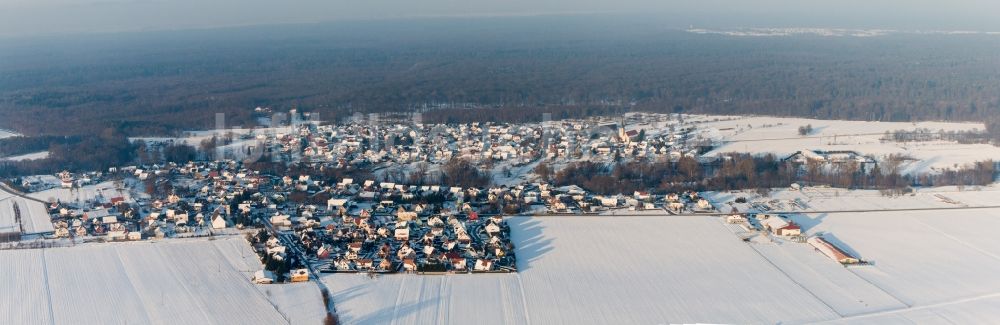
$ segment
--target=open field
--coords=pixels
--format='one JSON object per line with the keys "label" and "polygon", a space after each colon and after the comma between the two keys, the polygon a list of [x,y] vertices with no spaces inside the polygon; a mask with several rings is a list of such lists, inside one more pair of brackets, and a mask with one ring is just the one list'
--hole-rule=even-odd
{"label": "open field", "polygon": [[[875,122],[766,117],[751,117],[695,116],[690,119],[705,121],[698,128],[712,139],[727,142],[704,155],[709,156],[730,152],[747,152],[757,154],[772,153],[779,157],[786,157],[800,150],[822,150],[827,151],[850,150],[880,159],[891,154],[900,154],[916,159],[901,166],[903,173],[916,173],[933,172],[945,168],[954,168],[978,161],[1000,158],[1000,147],[984,144],[961,144],[945,141],[912,142],[904,143],[881,141],[885,133],[900,130],[928,129],[934,132],[985,130],[985,125],[981,123],[927,122],[910,123],[900,122]],[[810,124],[814,131],[806,136],[798,135],[798,127]]]}
{"label": "open field", "polygon": [[849,214],[811,214],[795,217],[810,234],[825,233],[823,237],[858,256],[874,263],[874,267],[857,268],[852,271],[909,305],[916,306],[935,304],[990,295],[1000,293],[1000,278],[995,277],[1000,270],[1000,240],[997,240],[993,230],[1000,226],[1000,210],[994,209],[979,210],[882,212]]}
{"label": "open field", "polygon": [[4,294],[0,299],[0,320],[7,324],[216,324],[228,323],[249,324],[280,324],[288,322],[269,300],[266,293],[248,281],[248,274],[260,266],[247,265],[254,260],[243,259],[239,256],[254,256],[247,246],[242,254],[239,247],[247,245],[240,237],[216,240],[190,240],[148,243],[99,244],[57,249],[0,251],[0,276]]}
{"label": "open field", "polygon": [[[349,324],[380,323],[391,319],[399,323],[417,323],[430,319],[437,323],[467,323],[471,321],[490,323],[619,323],[626,324],[696,322],[746,323],[806,323],[832,321],[872,323],[897,322],[979,322],[996,318],[994,307],[1000,293],[1000,241],[989,233],[1000,225],[1000,209],[803,214],[792,217],[810,234],[824,233],[824,237],[849,252],[869,261],[874,265],[845,268],[806,245],[782,240],[743,242],[719,220],[711,217],[610,217],[509,218],[518,252],[519,274],[458,276],[387,275],[372,279],[362,275],[330,275],[323,278],[331,288],[342,319]],[[854,196],[868,198],[859,208],[895,208],[941,193],[951,199],[982,203],[994,188],[988,186],[980,191],[960,192],[953,188],[930,189],[911,197],[883,198],[864,191],[845,192],[838,198],[823,198],[817,209],[853,209]],[[928,203],[932,207],[946,207],[955,203]]]}
{"label": "open field", "polygon": [[528,324],[527,308],[523,300],[520,280],[516,274],[486,274],[446,276],[395,275],[381,276],[374,280],[360,274],[337,274],[324,276],[323,280],[331,289],[341,320],[348,324]]}
{"label": "open field", "polygon": [[19,134],[12,131],[1,129],[0,130],[0,139],[6,138],[9,137],[18,136]]}
{"label": "open field", "polygon": [[0,157],[0,160],[19,161],[29,160],[44,159],[49,156],[49,151],[40,151],[42,152],[37,152],[26,154],[14,156],[4,157]]}
{"label": "open field", "polygon": [[626,217],[509,218],[518,252],[519,273],[510,275],[434,276],[386,275],[373,280],[357,275],[332,275],[324,278],[332,288],[340,316],[348,323],[375,323],[393,318],[398,323],[419,323],[432,319],[437,323],[466,323],[471,319],[483,323],[507,323],[512,320],[522,323],[550,324],[557,323],[617,323],[626,324],[694,322],[767,323],[779,320],[802,323],[838,318],[836,312],[796,284],[733,235],[717,220],[705,217],[630,218]]}
{"label": "open field", "polygon": [[31,197],[43,201],[58,200],[64,202],[82,202],[96,199],[94,198],[103,197],[105,201],[109,200],[114,197],[123,197],[129,200],[130,196],[129,190],[124,189],[120,192],[112,181],[86,186],[76,189],[54,188],[38,192],[27,194]]}
{"label": "open field", "polygon": [[[755,204],[766,204],[772,211],[793,212],[854,211],[872,211],[898,209],[938,209],[980,207],[992,207],[1000,205],[996,198],[1000,196],[1000,187],[995,184],[988,186],[978,186],[961,189],[953,187],[920,188],[909,194],[889,197],[876,190],[850,190],[834,188],[806,187],[799,191],[787,189],[772,190],[768,197],[762,197],[753,191],[707,192],[702,194],[716,204],[716,208],[728,212],[733,206],[742,211],[747,211]],[[736,198],[746,198],[749,203],[735,203]]]}
{"label": "open field", "polygon": [[[714,202],[728,202],[741,195],[753,202],[775,201],[770,205],[790,207],[782,211],[800,211],[790,216],[810,235],[822,234],[824,238],[853,255],[869,261],[874,265],[845,269],[909,307],[845,315],[844,322],[879,323],[893,322],[942,323],[982,323],[998,317],[995,306],[1000,292],[1000,280],[995,275],[1000,269],[1000,241],[993,232],[1000,224],[1000,208],[977,208],[996,205],[1000,189],[993,185],[963,189],[948,187],[919,189],[913,194],[887,198],[876,191],[852,191],[824,188],[805,188],[801,191],[781,190],[773,192],[769,198],[761,198],[747,192],[707,194]],[[778,264],[784,269],[792,269],[794,265],[807,261],[806,255]],[[913,208],[948,209],[944,210],[896,210]],[[749,208],[747,204],[735,204],[741,210]],[[834,273],[820,272],[828,279]],[[782,254],[791,254],[793,250],[783,250]],[[792,202],[797,200],[801,203],[797,208]],[[799,275],[807,272],[793,271]]]}

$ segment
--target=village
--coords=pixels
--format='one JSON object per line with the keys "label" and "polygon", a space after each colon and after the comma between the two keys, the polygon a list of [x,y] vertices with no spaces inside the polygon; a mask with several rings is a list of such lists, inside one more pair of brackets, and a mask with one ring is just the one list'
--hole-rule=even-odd
{"label": "village", "polygon": [[[872,310],[899,303],[856,276],[895,262],[890,256],[862,248],[867,238],[837,227],[823,227],[825,213],[852,215],[847,202],[900,202],[899,207],[918,206],[931,199],[930,208],[977,206],[983,202],[965,202],[962,195],[932,191],[888,197],[875,190],[846,189],[805,182],[777,188],[673,190],[661,187],[618,193],[542,175],[538,166],[547,165],[553,175],[583,160],[610,167],[633,163],[694,162],[707,167],[726,162],[718,132],[747,132],[748,127],[707,129],[699,123],[736,123],[722,118],[656,114],[523,124],[494,123],[421,126],[405,121],[385,129],[359,122],[339,124],[295,123],[255,130],[243,129],[194,133],[180,138],[135,138],[153,152],[188,143],[219,143],[213,147],[200,146],[195,160],[142,162],[99,171],[58,173],[5,179],[0,188],[0,251],[13,254],[36,251],[61,255],[54,265],[88,254],[157,254],[156,261],[226,277],[224,270],[240,275],[226,280],[229,289],[273,294],[258,303],[275,304],[286,319],[299,317],[298,302],[310,302],[311,314],[336,313],[334,301],[348,312],[365,310],[350,292],[357,286],[371,286],[375,296],[388,301],[403,291],[433,283],[462,283],[469,299],[500,300],[508,291],[541,292],[551,275],[538,276],[534,269],[559,274],[587,268],[587,258],[626,261],[625,273],[642,276],[642,261],[656,261],[660,267],[698,270],[707,265],[724,265],[738,259],[778,278],[796,282],[836,303],[837,310]],[[776,157],[777,163],[798,167],[800,172],[876,169],[883,162],[861,151],[805,148]],[[646,243],[660,242],[667,233],[676,250],[616,249],[637,246],[627,238],[637,231]],[[113,274],[115,267],[142,268],[143,258],[94,260],[109,265],[98,274]],[[843,301],[833,294],[841,284],[868,288],[856,300]],[[689,253],[707,248],[725,259]],[[561,251],[549,260],[538,258],[553,251],[553,240]],[[203,256],[209,260],[190,262],[185,256]],[[646,285],[656,286],[662,278],[647,278]],[[172,279],[184,287],[190,278]]]}
{"label": "village", "polygon": [[[85,175],[59,174],[57,187],[36,193],[58,195],[48,201],[12,193],[1,202],[21,204],[26,212],[16,214],[32,227],[27,231],[7,230],[5,234],[23,234],[25,239],[46,239],[56,244],[96,241],[124,241],[242,234],[253,228],[292,235],[305,249],[311,261],[295,261],[300,266],[305,262],[327,261],[324,270],[332,272],[355,271],[482,271],[515,270],[515,261],[507,227],[497,205],[514,215],[533,214],[566,214],[577,211],[593,214],[614,210],[665,210],[671,213],[711,212],[711,205],[696,194],[656,196],[638,192],[633,195],[604,196],[591,194],[577,187],[555,188],[546,184],[528,184],[511,187],[469,188],[421,185],[414,186],[369,180],[361,182],[345,179],[330,183],[312,179],[308,175],[276,177],[238,167],[239,161],[224,163],[190,163],[182,166],[170,165],[148,169],[126,167],[111,174],[92,173]],[[138,183],[149,179],[154,187],[171,187],[162,197],[117,187],[129,183]],[[275,236],[262,240],[267,257],[285,258],[286,252]]]}
{"label": "village", "polygon": [[[4,241],[34,245],[62,246],[94,242],[134,241],[213,236],[245,236],[258,253],[264,269],[254,274],[254,283],[295,282],[307,281],[312,273],[450,273],[517,272],[516,255],[502,211],[515,215],[553,216],[634,214],[657,215],[715,215],[747,231],[810,244],[837,262],[848,264],[860,262],[819,237],[804,238],[797,225],[778,215],[717,211],[711,202],[694,192],[653,195],[641,192],[614,196],[595,195],[576,187],[557,187],[536,183],[508,187],[472,188],[400,184],[370,180],[356,182],[348,177],[331,183],[302,175],[296,177],[267,175],[241,167],[237,161],[157,166],[150,168],[126,167],[107,174],[57,174],[58,187],[40,192],[55,194],[97,190],[84,200],[55,199],[48,202],[11,193],[0,201],[0,207],[18,210],[12,214],[28,226],[25,231],[6,225]],[[161,197],[114,186],[140,182],[142,178],[162,187],[169,182],[171,190]]]}
{"label": "village", "polygon": [[[578,159],[587,161],[709,159],[702,155],[713,148],[712,134],[696,128],[696,119],[677,114],[633,114],[616,119],[604,118],[520,124],[475,123],[452,125],[405,122],[381,123],[353,120],[346,123],[324,124],[311,121],[308,113],[291,112],[292,122],[257,131],[252,130],[199,133],[195,139],[223,142],[213,159],[181,163],[167,162],[110,168],[106,171],[32,176],[8,180],[0,199],[3,216],[0,232],[4,248],[69,246],[86,243],[154,240],[239,235],[249,240],[264,267],[253,276],[256,283],[301,282],[324,273],[396,273],[443,274],[517,272],[517,255],[505,217],[518,216],[554,217],[643,215],[648,216],[719,216],[743,240],[751,242],[757,237],[806,244],[833,260],[846,265],[864,262],[820,236],[808,236],[777,207],[758,203],[722,208],[727,202],[713,201],[694,191],[655,194],[647,191],[609,195],[596,194],[576,185],[556,186],[538,176],[533,169],[543,161],[557,168]],[[800,150],[782,159],[803,165],[856,163],[874,165],[874,159],[852,151]],[[460,158],[492,180],[484,184],[444,185],[443,168]],[[158,149],[186,139],[138,139]],[[260,151],[265,164],[243,159]]]}

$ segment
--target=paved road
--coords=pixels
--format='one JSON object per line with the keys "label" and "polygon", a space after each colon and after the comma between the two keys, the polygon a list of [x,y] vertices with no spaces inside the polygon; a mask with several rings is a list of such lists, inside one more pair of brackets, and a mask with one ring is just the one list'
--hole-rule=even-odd
{"label": "paved road", "polygon": [[25,199],[34,201],[42,203],[47,205],[49,203],[32,197],[30,197],[23,193],[13,188],[12,188],[5,183],[4,182],[0,182],[0,190],[2,190],[11,194]]}
{"label": "paved road", "polygon": [[320,278],[320,274],[308,261],[306,251],[299,240],[295,237],[294,233],[284,232],[279,232],[270,222],[269,218],[262,218],[261,220],[270,234],[278,239],[281,244],[286,247],[287,251],[295,255],[298,259],[309,271],[314,281],[321,291],[322,294],[330,296],[329,302],[326,307],[329,313],[336,315],[336,310],[332,297],[332,293],[326,285]]}

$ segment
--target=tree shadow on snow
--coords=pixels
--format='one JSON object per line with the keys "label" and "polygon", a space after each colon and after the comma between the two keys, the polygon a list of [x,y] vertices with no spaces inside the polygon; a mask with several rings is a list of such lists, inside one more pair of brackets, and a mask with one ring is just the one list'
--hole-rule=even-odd
{"label": "tree shadow on snow", "polygon": [[517,259],[517,267],[519,272],[530,269],[532,263],[553,249],[552,244],[552,239],[544,238],[543,231],[544,227],[540,226],[541,222],[535,219],[528,217],[517,217],[511,218],[507,221],[511,228],[512,235],[512,240],[515,246],[515,251]]}
{"label": "tree shadow on snow", "polygon": [[[389,305],[383,308],[374,311],[358,318],[346,318],[342,315],[340,321],[345,324],[388,324],[392,322],[409,316],[440,302],[445,302],[450,301],[444,296],[433,299],[425,299],[417,302],[407,303],[403,303],[399,305]],[[433,323],[429,319],[427,323]],[[437,320],[441,322],[446,320]]]}
{"label": "tree shadow on snow", "polygon": [[368,283],[364,284],[360,284],[343,290],[337,291],[333,293],[332,298],[335,304],[343,303],[352,299],[356,297],[361,296],[367,293],[366,288],[373,284]]}
{"label": "tree shadow on snow", "polygon": [[835,235],[831,233],[824,233],[822,236],[823,239],[840,249],[844,252],[853,257],[861,259],[862,257],[859,252],[843,241],[841,240]]}
{"label": "tree shadow on snow", "polygon": [[823,221],[830,214],[824,213],[809,215],[803,214],[797,214],[789,215],[790,219],[800,226],[802,231],[805,232],[810,230],[814,227],[822,223]]}

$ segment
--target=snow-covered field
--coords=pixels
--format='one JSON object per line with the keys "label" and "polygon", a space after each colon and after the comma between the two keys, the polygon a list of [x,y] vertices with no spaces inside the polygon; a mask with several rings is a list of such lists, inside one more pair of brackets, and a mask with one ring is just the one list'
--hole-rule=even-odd
{"label": "snow-covered field", "polygon": [[847,317],[825,323],[844,324],[870,324],[874,325],[891,324],[991,324],[996,323],[1000,316],[1000,293],[992,296],[960,300],[953,302],[924,306],[915,307],[907,309],[876,313],[853,317]]}
{"label": "snow-covered field", "polygon": [[[730,211],[731,207],[735,207],[740,211],[748,211],[753,203],[767,203],[773,211],[790,212],[858,211],[897,209],[964,208],[969,207],[1000,207],[1000,186],[993,184],[989,186],[972,186],[961,189],[953,187],[920,188],[909,194],[898,196],[885,196],[876,190],[850,190],[834,188],[806,187],[799,191],[784,189],[772,191],[768,197],[762,197],[753,191],[707,192],[702,195],[713,202],[719,211]],[[741,197],[747,199],[749,203],[734,203],[734,200]],[[814,222],[804,221],[808,224],[818,223],[821,219]]]}
{"label": "snow-covered field", "polygon": [[[1000,241],[993,233],[1000,225],[1000,208],[977,209],[827,213],[805,213],[792,216],[809,235],[819,234],[849,252],[874,264],[845,268],[804,244],[781,240],[744,242],[719,219],[705,216],[627,217],[519,217],[509,219],[519,259],[519,274],[431,276],[383,275],[373,280],[363,275],[329,275],[323,278],[332,290],[342,320],[349,324],[398,323],[512,323],[643,324],[695,322],[730,323],[806,323],[831,321],[849,323],[988,323],[1000,317],[997,307],[1000,297]],[[833,210],[897,209],[911,207],[918,201],[931,208],[996,204],[998,189],[992,186],[973,191],[960,191],[956,188],[927,189],[912,196],[889,198],[870,191],[844,191],[836,195],[817,195],[803,199],[812,211]],[[794,199],[801,192],[777,191],[778,200]],[[730,198],[727,194],[713,193],[713,199]]]}
{"label": "snow-covered field", "polygon": [[327,312],[323,304],[322,295],[319,288],[315,282],[302,282],[300,283],[290,283],[274,285],[257,285],[258,290],[263,292],[264,294],[286,319],[292,324],[314,325],[321,324]]}
{"label": "snow-covered field", "polygon": [[857,268],[852,271],[909,305],[918,306],[945,303],[962,299],[993,296],[1000,293],[1000,277],[995,276],[1000,272],[1000,239],[995,236],[994,228],[1000,227],[1000,209],[978,209],[973,210],[939,211],[906,211],[805,215],[793,219],[800,220],[810,234],[823,232],[826,239],[838,242],[841,247],[864,259],[874,262],[874,267]]}
{"label": "snow-covered field", "polygon": [[31,198],[47,201],[54,199],[64,202],[81,202],[101,197],[106,201],[114,197],[122,197],[126,199],[130,199],[130,194],[128,190],[124,189],[120,191],[116,188],[115,183],[110,181],[81,187],[77,189],[56,188],[28,194]]}
{"label": "snow-covered field", "polygon": [[12,131],[1,129],[0,130],[0,139],[17,136],[20,135],[17,133]]}
{"label": "snow-covered field", "polygon": [[842,316],[846,316],[897,309],[907,307],[904,303],[835,262],[817,252],[809,245],[798,243],[777,241],[773,243],[755,243],[750,246],[763,257],[777,266],[789,277],[820,299],[833,308]]}
{"label": "snow-covered field", "polygon": [[[0,323],[9,324],[280,324],[289,322],[269,300],[266,291],[248,281],[250,273],[260,267],[248,245],[240,237],[217,240],[184,240],[86,245],[69,248],[0,251],[0,285],[4,293],[0,298]],[[316,303],[322,309],[321,301]]]}
{"label": "snow-covered field", "polygon": [[[881,196],[877,191],[853,191],[825,188],[805,188],[801,191],[782,190],[773,192],[770,198],[760,198],[748,193],[710,193],[706,195],[716,202],[727,202],[741,196],[757,202],[776,200],[776,204],[792,207],[791,201],[798,200],[806,207],[791,216],[810,235],[822,234],[824,238],[848,252],[870,262],[874,265],[844,269],[908,307],[866,311],[856,314],[848,314],[842,321],[878,324],[895,322],[908,323],[989,323],[1000,318],[997,306],[1000,296],[1000,240],[993,230],[1000,226],[1000,188],[993,186],[960,189],[955,187],[919,189],[914,194],[894,197]],[[811,264],[807,253],[795,250],[753,245],[757,249],[780,266],[796,276],[810,276],[814,273],[800,269],[796,264]],[[837,285],[861,295],[864,286]],[[831,280],[834,273],[822,270],[819,275]],[[898,209],[948,209],[944,210],[912,210],[898,211]],[[815,281],[804,281],[807,288]],[[862,299],[871,306],[872,299]],[[798,245],[785,243],[791,248]],[[740,204],[742,210],[748,205]]]}
{"label": "snow-covered field", "polygon": [[49,151],[41,151],[43,152],[38,152],[21,155],[0,158],[0,160],[19,161],[29,160],[44,159],[49,156]]}
{"label": "snow-covered field", "polygon": [[430,276],[386,275],[373,280],[357,275],[332,275],[324,278],[333,291],[339,314],[346,323],[375,324],[394,318],[396,323],[422,323],[455,324],[471,322],[493,324],[512,323],[643,324],[697,322],[736,323],[810,322],[839,318],[834,310],[799,286],[729,231],[720,221],[709,217],[567,217],[563,218],[511,218],[513,241],[518,246],[519,274],[491,275]]}
{"label": "snow-covered field", "polygon": [[[765,117],[747,117],[735,118],[719,116],[695,116],[688,119],[705,121],[698,128],[716,141],[730,141],[704,155],[711,156],[728,152],[747,152],[759,154],[772,153],[780,157],[788,156],[800,150],[850,150],[880,158],[893,154],[902,154],[918,160],[901,166],[904,173],[915,173],[932,172],[936,169],[953,168],[974,162],[1000,157],[1000,147],[984,144],[958,144],[953,142],[937,141],[900,143],[880,141],[886,131],[926,129],[933,131],[957,131],[984,130],[985,126],[981,123],[922,122],[915,123],[895,122],[874,122]],[[812,125],[813,133],[802,137],[798,133],[798,127]]]}
{"label": "snow-covered field", "polygon": [[45,204],[43,203],[14,196],[0,188],[0,228],[18,228],[17,224],[14,220],[15,210],[20,212],[20,229],[23,234],[37,234],[50,233],[54,231],[52,223]]}
{"label": "snow-covered field", "polygon": [[391,275],[381,276],[374,280],[359,274],[337,274],[324,276],[323,280],[331,290],[341,321],[347,324],[528,324],[528,316],[522,295],[520,279],[514,274],[484,274],[443,276]]}
{"label": "snow-covered field", "polygon": [[286,127],[275,127],[255,128],[251,129],[245,128],[234,128],[214,130],[189,131],[180,137],[133,137],[129,139],[135,141],[158,142],[162,143],[167,142],[181,143],[197,147],[204,141],[209,140],[214,136],[222,138],[230,134],[235,137],[234,141],[239,140],[239,136],[249,135],[274,134],[286,134],[292,131],[292,127],[284,126]]}

